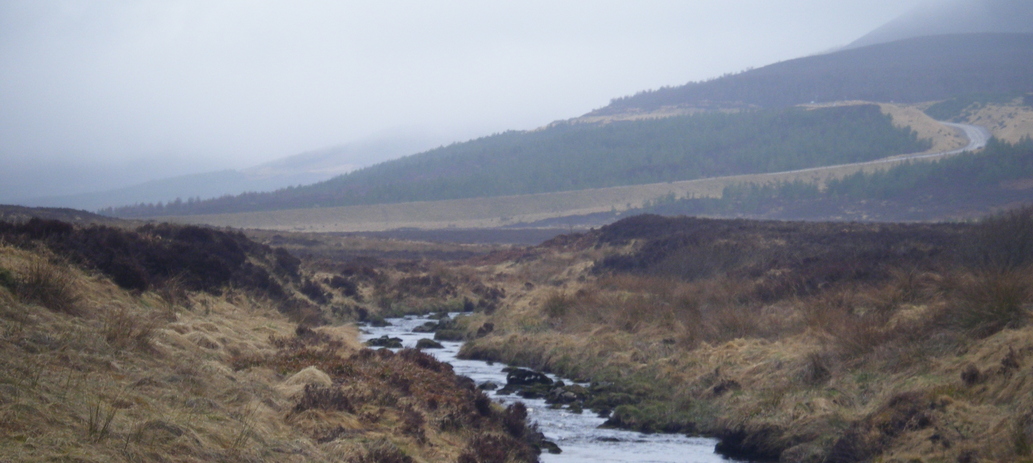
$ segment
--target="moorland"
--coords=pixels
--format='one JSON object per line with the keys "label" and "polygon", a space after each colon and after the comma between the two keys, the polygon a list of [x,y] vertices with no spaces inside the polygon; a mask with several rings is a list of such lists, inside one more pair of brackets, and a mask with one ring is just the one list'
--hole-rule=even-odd
{"label": "moorland", "polygon": [[4,457],[20,459],[33,455],[133,461],[211,459],[231,461],[475,461],[536,460],[543,438],[523,422],[527,412],[495,405],[449,367],[418,351],[372,351],[359,345],[355,323],[381,323],[384,318],[414,313],[467,312],[447,328],[450,339],[467,339],[461,355],[561,374],[590,385],[567,390],[574,399],[557,406],[606,415],[609,427],[715,436],[724,455],[786,461],[1016,461],[1032,457],[1030,304],[1033,300],[1033,209],[1025,207],[969,222],[917,223],[802,222],[637,215],[587,232],[560,235],[536,246],[418,242],[391,237],[227,230],[167,224],[77,224],[41,219],[0,223],[3,322]]}
{"label": "moorland", "polygon": [[[463,461],[537,461],[541,436],[526,423],[527,412],[518,405],[495,405],[468,379],[454,375],[450,366],[416,349],[371,351],[358,343],[356,327],[343,321],[376,317],[356,302],[399,297],[397,290],[414,291],[411,282],[441,283],[440,279],[411,274],[423,266],[372,267],[353,262],[330,278],[285,250],[256,242],[239,233],[189,226],[151,225],[76,225],[55,220],[35,219],[0,224],[0,461],[333,461],[366,462]],[[421,300],[441,299],[439,292],[420,293]]]}

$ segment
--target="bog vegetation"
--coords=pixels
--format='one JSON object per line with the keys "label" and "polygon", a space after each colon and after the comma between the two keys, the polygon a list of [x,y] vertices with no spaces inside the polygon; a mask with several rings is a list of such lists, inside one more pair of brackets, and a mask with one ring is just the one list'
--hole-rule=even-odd
{"label": "bog vegetation", "polygon": [[58,221],[37,219],[20,223],[0,223],[0,461],[342,461],[356,463],[454,461],[469,463],[537,461],[540,434],[526,424],[526,410],[519,405],[496,406],[466,378],[455,376],[450,367],[417,350],[373,351],[359,346],[355,328],[336,323],[388,310],[422,310],[427,297],[439,304],[473,304],[478,297],[451,274],[428,276],[424,266],[343,264],[334,274],[311,266],[281,249],[257,243],[239,233],[196,227],[148,225],[133,229],[98,226],[74,226]]}
{"label": "bog vegetation", "polygon": [[911,129],[897,127],[873,104],[805,110],[799,108],[731,113],[709,113],[668,118],[598,124],[561,123],[531,132],[508,132],[445,147],[367,168],[316,185],[207,200],[131,206],[104,212],[127,217],[219,213],[387,203],[528,194],[692,179],[737,174],[761,173],[872,160],[892,155],[924,151],[930,146],[928,140],[919,140]]}
{"label": "bog vegetation", "polygon": [[721,439],[719,450],[729,455],[786,461],[1023,461],[1033,458],[1033,402],[1030,395],[1033,330],[1029,323],[1033,289],[1033,207],[994,216],[976,224],[881,224],[769,222],[636,216],[585,234],[558,238],[515,260],[485,257],[477,265],[506,287],[508,298],[487,321],[494,331],[465,345],[464,356],[508,361],[592,382],[591,395],[578,405],[608,414],[610,425],[642,430],[713,434]]}
{"label": "bog vegetation", "polygon": [[348,320],[381,323],[386,316],[445,311],[474,312],[440,334],[469,341],[462,354],[552,371],[586,382],[563,407],[607,414],[608,425],[640,430],[714,435],[727,455],[812,462],[915,461],[1018,461],[1033,458],[1032,327],[1029,321],[1033,290],[1033,207],[991,216],[975,224],[813,223],[636,216],[584,234],[560,236],[537,247],[457,254],[446,245],[410,244],[417,259],[405,259],[397,241],[354,243],[355,237],[261,234],[265,242],[288,246],[291,252],[258,243],[239,233],[194,227],[151,225],[130,229],[36,221],[3,225],[0,235],[1,414],[0,458],[23,459],[30,455],[137,461],[171,455],[179,459],[310,461],[534,461],[540,436],[523,424],[525,409],[498,407],[446,366],[417,351],[370,351],[358,346]]}

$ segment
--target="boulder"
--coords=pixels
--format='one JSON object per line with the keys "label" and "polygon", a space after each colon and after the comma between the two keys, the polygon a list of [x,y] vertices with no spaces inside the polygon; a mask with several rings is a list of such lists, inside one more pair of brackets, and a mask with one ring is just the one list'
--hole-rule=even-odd
{"label": "boulder", "polygon": [[542,373],[530,370],[519,368],[514,368],[508,370],[507,377],[507,386],[514,386],[518,387],[540,385],[552,385],[553,381],[549,377]]}
{"label": "boulder", "polygon": [[418,349],[440,349],[444,347],[441,343],[428,338],[419,339],[415,347]]}
{"label": "boulder", "polygon": [[465,340],[465,332],[461,330],[455,330],[451,329],[445,330],[440,328],[435,334],[434,339],[441,341],[461,341]]}
{"label": "boulder", "polygon": [[417,327],[412,330],[413,333],[431,333],[435,331],[439,328],[439,323],[431,321],[428,321],[422,325]]}
{"label": "boulder", "polygon": [[388,335],[384,335],[379,338],[371,339],[366,341],[366,345],[372,347],[397,348],[401,348],[403,347],[401,339],[396,337],[389,337]]}

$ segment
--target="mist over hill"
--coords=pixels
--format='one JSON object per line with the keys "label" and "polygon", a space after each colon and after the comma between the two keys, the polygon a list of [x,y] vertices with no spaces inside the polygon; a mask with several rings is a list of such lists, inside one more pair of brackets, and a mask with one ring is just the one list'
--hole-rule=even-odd
{"label": "mist over hill", "polygon": [[20,202],[30,206],[49,207],[67,207],[90,210],[144,203],[197,201],[248,192],[266,192],[294,186],[314,184],[357,169],[381,162],[422,151],[439,144],[439,140],[426,136],[402,135],[359,142],[301,153],[240,170],[231,169],[170,177],[145,182],[125,187],[79,194],[31,198]]}
{"label": "mist over hill", "polygon": [[906,14],[892,21],[851,43],[847,48],[854,48],[923,36],[982,33],[1033,33],[1033,2],[1026,0],[948,0],[944,1],[928,1]]}
{"label": "mist over hill", "polygon": [[[600,116],[603,123],[562,122],[529,132],[512,131],[440,148],[360,170],[306,186],[292,186],[264,194],[257,189],[206,199],[184,194],[187,199],[154,203],[144,199],[132,206],[105,209],[105,213],[125,217],[213,214],[534,194],[686,180],[720,176],[761,173],[864,161],[927,149],[909,130],[899,130],[873,106],[806,111],[790,108],[799,104],[857,100],[906,103],[940,101],[974,94],[1019,96],[1033,93],[1033,34],[996,33],[928,36],[878,44],[787,61],[709,81],[653,90],[613,100],[610,105],[587,115]],[[608,116],[646,114],[670,107],[728,111],[644,120],[604,121]],[[319,154],[308,154],[305,163],[318,162]],[[265,171],[283,170],[281,166],[267,165]],[[209,179],[206,184],[233,183]]]}
{"label": "mist over hill", "polygon": [[806,103],[851,100],[912,103],[940,100],[973,93],[1019,94],[1033,92],[1033,34],[964,34],[915,38],[787,61],[712,80],[642,92],[632,96],[615,99],[607,106],[588,115],[605,115],[651,111],[670,106],[709,108],[716,107],[780,107]]}

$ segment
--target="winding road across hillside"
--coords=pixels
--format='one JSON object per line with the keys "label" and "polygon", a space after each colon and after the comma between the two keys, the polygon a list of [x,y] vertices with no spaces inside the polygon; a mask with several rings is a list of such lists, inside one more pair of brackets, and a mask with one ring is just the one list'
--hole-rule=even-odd
{"label": "winding road across hillside", "polygon": [[990,131],[982,127],[973,125],[945,122],[940,121],[941,124],[961,131],[969,141],[968,145],[962,148],[948,151],[929,153],[919,153],[897,156],[871,161],[810,168],[770,173],[765,175],[775,175],[801,173],[835,169],[846,167],[873,165],[888,163],[895,163],[906,160],[914,160],[950,156],[981,149],[985,147],[992,135]]}
{"label": "winding road across hillside", "polygon": [[969,151],[973,151],[981,149],[985,147],[992,136],[991,132],[985,128],[979,126],[955,123],[941,122],[941,124],[961,130],[969,140],[969,145],[961,149],[939,153],[923,155],[918,155],[908,158],[918,158],[942,156],[958,154]]}

